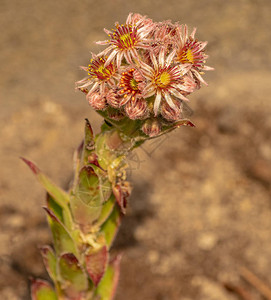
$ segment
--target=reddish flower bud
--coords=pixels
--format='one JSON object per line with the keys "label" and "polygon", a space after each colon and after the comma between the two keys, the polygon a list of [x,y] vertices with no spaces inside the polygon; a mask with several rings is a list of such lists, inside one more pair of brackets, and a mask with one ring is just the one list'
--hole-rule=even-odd
{"label": "reddish flower bud", "polygon": [[145,99],[141,98],[137,98],[133,100],[130,100],[125,106],[125,111],[129,118],[134,120],[135,119],[142,119],[146,118],[148,114],[147,103]]}
{"label": "reddish flower bud", "polygon": [[105,109],[106,105],[106,101],[105,97],[102,96],[97,92],[93,93],[92,93],[88,95],[87,94],[87,99],[90,106],[97,110],[101,110]]}
{"label": "reddish flower bud", "polygon": [[181,106],[179,101],[174,99],[173,98],[173,103],[175,104],[174,108],[170,107],[168,103],[164,101],[161,106],[161,113],[164,118],[170,121],[176,121],[180,119],[181,110]]}

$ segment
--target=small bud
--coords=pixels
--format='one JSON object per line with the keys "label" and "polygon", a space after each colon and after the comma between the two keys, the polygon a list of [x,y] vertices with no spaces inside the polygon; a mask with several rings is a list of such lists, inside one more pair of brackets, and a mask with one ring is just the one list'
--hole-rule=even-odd
{"label": "small bud", "polygon": [[145,99],[141,98],[137,98],[133,100],[130,100],[125,106],[125,111],[129,118],[133,120],[138,119],[142,119],[146,118],[148,114],[147,107],[147,103]]}
{"label": "small bud", "polygon": [[113,90],[109,90],[106,96],[106,99],[109,105],[115,108],[119,108],[120,106],[121,97]]}
{"label": "small bud", "polygon": [[181,93],[185,96],[189,95],[190,94],[195,91],[195,90],[200,88],[200,84],[199,80],[196,80],[189,75],[184,75],[182,79],[184,88],[184,91]]}
{"label": "small bud", "polygon": [[148,119],[143,125],[141,129],[145,134],[151,137],[157,136],[160,133],[161,129],[161,125],[159,121],[155,119],[151,120],[152,119]]}
{"label": "small bud", "polygon": [[170,107],[168,103],[165,101],[162,103],[161,108],[161,113],[163,117],[169,121],[176,121],[180,119],[181,110],[181,106],[179,101],[174,99],[172,99],[172,100],[175,105],[175,107],[174,108]]}
{"label": "small bud", "polygon": [[105,109],[106,105],[106,100],[103,96],[96,92],[94,92],[87,96],[87,99],[90,106],[97,110],[101,110]]}

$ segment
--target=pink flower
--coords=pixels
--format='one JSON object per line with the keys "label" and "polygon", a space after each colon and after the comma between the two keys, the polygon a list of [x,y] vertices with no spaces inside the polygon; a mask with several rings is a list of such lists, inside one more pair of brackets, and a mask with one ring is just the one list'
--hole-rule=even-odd
{"label": "pink flower", "polygon": [[189,101],[187,96],[201,87],[201,83],[207,84],[202,77],[203,72],[212,69],[204,64],[208,57],[205,53],[206,42],[202,42],[195,39],[195,28],[189,36],[187,26],[169,21],[155,22],[145,16],[130,13],[124,24],[115,23],[116,28],[110,31],[105,29],[109,37],[107,41],[97,42],[108,47],[97,55],[92,54],[92,58],[89,65],[81,68],[87,72],[88,76],[77,82],[77,88],[84,92],[90,105],[97,110],[104,110],[108,119],[119,120],[126,116],[132,120],[137,120],[136,124],[137,128],[141,127],[143,132],[152,137],[158,135],[163,130],[177,121],[185,118],[185,101]]}
{"label": "pink flower", "polygon": [[88,77],[86,77],[80,81],[76,82],[77,88],[81,90],[87,88],[85,87],[90,87],[90,90],[88,90],[88,95],[94,92],[98,92],[99,91],[102,95],[105,91],[106,87],[112,88],[115,84],[116,75],[116,69],[115,64],[111,63],[106,66],[105,65],[106,58],[104,57],[99,57],[93,54],[92,53],[92,58],[88,67],[81,67],[84,71],[88,72]]}
{"label": "pink flower", "polygon": [[137,49],[145,49],[149,47],[147,43],[148,41],[146,38],[153,26],[153,24],[150,19],[146,19],[146,18],[138,14],[134,15],[130,13],[126,21],[126,23],[121,25],[117,22],[115,24],[116,29],[112,31],[105,29],[104,30],[110,38],[108,40],[102,41],[97,42],[97,44],[106,45],[110,45],[101,53],[104,55],[110,53],[107,59],[106,64],[107,66],[115,57],[117,67],[120,67],[123,57],[124,57],[129,64],[133,63],[133,59],[138,60]]}
{"label": "pink flower", "polygon": [[148,108],[146,100],[142,98],[137,98],[129,101],[125,106],[125,111],[128,117],[133,120],[138,119],[145,119],[148,115]]}
{"label": "pink flower", "polygon": [[186,25],[182,26],[177,27],[178,37],[175,45],[177,53],[176,61],[182,64],[191,64],[191,72],[198,80],[206,85],[207,84],[202,77],[203,71],[210,70],[214,70],[211,67],[205,66],[205,62],[208,57],[204,52],[204,48],[205,48],[208,42],[200,42],[195,39],[196,28],[193,29],[192,33],[188,37],[188,29]]}
{"label": "pink flower", "polygon": [[161,106],[161,114],[163,117],[164,118],[169,121],[176,121],[180,119],[181,112],[182,112],[181,106],[181,102],[177,100],[173,99],[174,105],[175,103],[175,107],[174,109],[169,106],[167,102],[163,102]]}
{"label": "pink flower", "polygon": [[160,51],[162,48],[167,50],[167,51],[171,52],[173,48],[173,44],[175,43],[175,36],[176,38],[178,24],[173,24],[168,20],[169,21],[160,22],[158,23],[153,31],[153,38],[152,47],[155,54],[158,55]]}
{"label": "pink flower", "polygon": [[181,93],[188,91],[187,87],[183,85],[182,77],[188,72],[189,68],[185,65],[172,64],[175,54],[175,50],[170,53],[166,58],[165,55],[165,51],[162,49],[159,54],[158,62],[154,54],[155,53],[150,52],[150,57],[152,62],[152,66],[148,65],[144,63],[142,65],[143,72],[145,76],[149,82],[145,88],[144,98],[148,98],[155,95],[153,109],[155,116],[157,116],[161,102],[166,101],[171,108],[175,109],[176,107],[172,99],[172,97],[183,100],[189,100]]}
{"label": "pink flower", "polygon": [[127,103],[130,99],[134,100],[139,97],[142,97],[142,93],[145,86],[146,86],[145,79],[141,71],[140,71],[134,67],[129,67],[131,68],[126,69],[126,71],[122,72],[120,80],[118,85],[119,87],[119,93],[123,98],[121,102],[120,101],[120,105],[123,105]]}

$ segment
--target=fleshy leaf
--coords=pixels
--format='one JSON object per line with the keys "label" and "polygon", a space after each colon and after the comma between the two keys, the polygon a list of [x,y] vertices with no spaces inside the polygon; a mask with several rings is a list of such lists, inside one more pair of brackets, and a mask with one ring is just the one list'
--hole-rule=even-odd
{"label": "fleshy leaf", "polygon": [[73,240],[66,228],[61,221],[57,218],[53,212],[46,207],[44,207],[45,210],[48,216],[48,221],[51,228],[52,233],[54,242],[55,249],[57,254],[62,254],[60,253],[66,252],[77,253],[77,249]]}
{"label": "fleshy leaf", "polygon": [[50,194],[47,193],[47,197],[46,202],[47,202],[47,206],[55,215],[62,223],[64,223],[63,212],[63,208],[54,200],[55,199],[51,197]]}
{"label": "fleshy leaf", "polygon": [[62,255],[61,256],[59,260],[59,275],[61,279],[61,283],[62,288],[69,297],[73,297],[72,300],[76,297],[83,297],[84,294],[88,287],[88,280],[86,275],[80,266],[79,262],[73,253],[66,253]]}
{"label": "fleshy leaf", "polygon": [[99,226],[103,224],[108,218],[110,214],[111,214],[114,207],[114,205],[116,201],[114,194],[112,193],[109,199],[103,204],[101,213],[100,214],[99,218],[96,223],[95,221],[95,226]]}
{"label": "fleshy leaf", "polygon": [[86,233],[88,232],[92,225],[95,220],[97,220],[100,214],[102,207],[100,206],[89,206],[83,202],[80,198],[75,196],[71,196],[71,207],[73,215],[75,222],[79,225],[81,230]]}
{"label": "fleshy leaf", "polygon": [[121,220],[121,212],[117,205],[115,205],[111,214],[110,215],[110,216],[102,226],[101,229],[101,231],[104,235],[108,248],[110,248],[110,247],[113,242],[119,228]]}
{"label": "fleshy leaf", "polygon": [[65,207],[61,207],[58,203],[51,195],[47,193],[47,206],[55,215],[67,228],[69,230],[71,230],[72,226],[72,218],[71,213],[68,207],[65,204]]}
{"label": "fleshy leaf", "polygon": [[95,168],[100,169],[96,166],[92,165],[93,166],[88,165],[83,167],[80,172],[79,177],[79,181],[75,188],[74,193],[71,197],[71,207],[74,218],[76,222],[83,230],[89,228],[99,217],[102,210],[102,205],[105,200],[104,197],[110,197],[110,186],[107,185],[110,184],[106,181],[103,183],[95,172]]}
{"label": "fleshy leaf", "polygon": [[36,176],[38,180],[43,186],[46,190],[55,200],[61,207],[65,207],[69,201],[69,195],[64,191],[60,188],[55,185],[47,176],[43,174],[37,166],[32,162],[24,158],[21,158],[29,167],[33,172]]}
{"label": "fleshy leaf", "polygon": [[55,255],[51,247],[49,246],[41,246],[40,249],[43,259],[44,264],[47,271],[50,277],[55,281],[56,281],[56,264],[57,264]]}
{"label": "fleshy leaf", "polygon": [[120,269],[120,265],[121,255],[119,255],[115,258],[109,263],[106,271],[101,281],[96,290],[96,295],[100,296],[100,299],[105,300],[112,300],[114,297],[119,278]]}
{"label": "fleshy leaf", "polygon": [[57,296],[54,290],[49,283],[43,280],[39,279],[32,279],[31,282],[31,296],[32,300],[57,300]]}
{"label": "fleshy leaf", "polygon": [[95,172],[92,166],[84,166],[81,170],[79,176],[79,181],[76,187],[75,191],[75,195],[81,199],[85,204],[92,206],[96,206],[101,204],[100,202],[99,181],[98,175]]}
{"label": "fleshy leaf", "polygon": [[86,268],[89,275],[95,286],[97,286],[102,278],[105,272],[107,266],[108,256],[108,251],[106,246],[104,246],[98,250],[94,251],[88,251],[85,256]]}

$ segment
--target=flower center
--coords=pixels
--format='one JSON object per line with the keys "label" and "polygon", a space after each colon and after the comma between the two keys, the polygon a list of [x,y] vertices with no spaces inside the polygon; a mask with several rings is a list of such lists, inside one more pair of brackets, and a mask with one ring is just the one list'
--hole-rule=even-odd
{"label": "flower center", "polygon": [[130,85],[133,90],[138,90],[138,83],[133,77],[130,81]]}
{"label": "flower center", "polygon": [[161,88],[164,88],[168,86],[171,81],[171,75],[166,71],[165,71],[160,74],[158,74],[155,80],[156,85]]}
{"label": "flower center", "polygon": [[94,60],[92,58],[91,62],[92,63],[88,65],[88,75],[92,76],[88,79],[91,79],[96,78],[102,81],[107,80],[109,80],[111,76],[115,73],[115,68],[113,64],[111,63],[107,66],[105,67],[104,65],[106,60],[103,58],[98,58]]}
{"label": "flower center", "polygon": [[189,63],[193,64],[195,60],[194,55],[192,50],[188,48],[189,49],[184,49],[179,53],[178,58],[178,59],[182,64]]}
{"label": "flower center", "polygon": [[192,53],[191,49],[188,49],[186,53],[186,58],[189,62],[193,64],[194,63],[194,59],[193,52]]}
{"label": "flower center", "polygon": [[136,45],[137,41],[137,28],[130,25],[122,25],[117,27],[113,34],[110,34],[112,41],[116,46],[118,48],[124,50],[131,49]]}
{"label": "flower center", "polygon": [[133,98],[131,99],[134,100],[136,95],[140,94],[140,90],[138,86],[141,81],[139,80],[138,82],[134,77],[134,75],[135,69],[133,68],[128,71],[122,73],[122,77],[121,77],[119,85],[120,89],[120,95],[123,95],[124,99],[125,98],[129,96]]}

